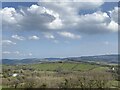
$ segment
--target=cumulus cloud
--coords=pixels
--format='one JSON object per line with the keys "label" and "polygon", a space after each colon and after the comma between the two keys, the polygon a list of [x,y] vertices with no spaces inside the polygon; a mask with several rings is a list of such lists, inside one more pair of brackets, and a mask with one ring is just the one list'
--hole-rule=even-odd
{"label": "cumulus cloud", "polygon": [[[89,8],[93,9],[96,8],[100,6],[104,3],[104,0],[96,0],[98,1],[94,0],[83,0],[85,1],[81,0],[63,0],[65,1],[59,0],[40,0],[40,2],[38,4],[45,7],[49,8],[53,10],[61,12],[58,10],[60,9],[64,9],[61,11],[68,11],[68,12],[73,9],[80,9],[78,8],[83,9],[89,9],[87,8],[91,9]],[[66,9],[64,8],[67,7]]]}
{"label": "cumulus cloud", "polygon": [[0,11],[0,14],[2,14],[3,24],[17,24],[17,23],[22,17],[22,15],[18,13],[17,12],[14,7],[13,9],[12,7],[10,8],[6,7]]}
{"label": "cumulus cloud", "polygon": [[72,33],[68,32],[58,32],[58,34],[64,37],[70,38],[73,39],[80,39],[82,37],[80,35],[76,35]]}
{"label": "cumulus cloud", "polygon": [[111,19],[111,21],[108,26],[109,30],[110,28],[114,31],[118,31],[119,30],[118,27],[120,27],[120,21],[119,23],[120,17],[119,18],[120,8],[118,7],[113,7],[115,8],[111,11],[109,11]]}
{"label": "cumulus cloud", "polygon": [[[67,22],[66,23],[70,21],[75,20],[76,17],[76,13],[78,13],[76,11],[79,10],[79,8],[85,8],[86,6],[82,4],[88,4],[87,6],[90,8],[92,6],[93,7],[93,6],[99,6],[102,5],[103,1],[102,0],[100,0],[101,2],[97,2],[97,4],[95,4],[95,2],[91,2],[89,4],[88,3],[83,3],[81,4],[81,3],[75,3],[75,2],[73,3],[73,2],[68,2],[72,0],[67,0],[68,3],[65,3],[60,1],[56,1],[52,3],[50,2],[49,4],[47,0],[47,3],[45,1],[44,2],[41,1],[39,4],[41,5],[32,5],[29,7],[28,8],[25,8],[23,9],[22,8],[20,10],[15,10],[15,8],[9,8],[7,7],[1,10],[1,12],[0,13],[3,15],[3,24],[11,25],[11,24],[16,24],[16,25],[13,25],[22,29],[27,29],[28,30],[28,29],[30,30],[33,29],[34,31],[35,29],[39,30],[40,28],[41,30],[46,30],[46,29],[60,29],[63,26],[64,26],[63,23]],[[67,20],[69,20],[69,21],[64,20],[66,18]],[[90,5],[89,7],[88,5]],[[72,18],[70,18],[71,16]],[[31,27],[31,25],[33,26]],[[70,15],[68,16],[68,15]],[[67,17],[69,17],[67,18]],[[47,27],[45,28],[45,27]],[[102,3],[101,2],[102,2]],[[100,4],[99,4],[100,3]],[[74,18],[74,19],[73,19]],[[71,19],[72,19],[72,20]],[[30,27],[30,28],[29,28]]]}
{"label": "cumulus cloud", "polygon": [[97,11],[99,12],[96,12],[92,14],[88,14],[80,16],[80,18],[78,22],[79,23],[79,27],[78,25],[76,25],[76,29],[81,32],[89,34],[103,33],[108,32],[117,31],[118,30],[118,26],[117,23],[116,23],[112,21],[111,20],[107,13],[105,12]]}
{"label": "cumulus cloud", "polygon": [[12,40],[2,40],[2,44],[9,45],[15,45],[17,43],[10,41]]}
{"label": "cumulus cloud", "polygon": [[[46,0],[41,0],[41,2],[36,5],[31,5],[30,7],[17,9],[13,8],[9,8],[7,7],[2,9],[0,12],[3,16],[3,29],[8,29],[8,27],[10,27],[17,30],[21,29],[22,30],[38,30],[41,32],[51,32],[52,30],[55,32],[62,30],[62,32],[68,30],[72,30],[72,32],[80,32],[90,34],[102,33],[109,32],[116,32],[118,29],[117,15],[118,15],[117,9],[119,8],[115,7],[114,10],[110,11],[109,10],[110,16],[105,12],[98,11],[91,14],[81,15],[80,10],[84,9],[92,9],[99,8],[104,3],[103,1],[105,0],[98,0],[96,3],[94,0],[90,0],[88,4],[88,2],[77,2],[73,0],[66,0],[65,2],[58,0],[56,0],[53,2],[50,0],[46,2]],[[55,37],[51,35],[45,36],[48,38],[53,38]],[[70,36],[74,37],[75,36],[70,34],[67,36],[72,37]]]}
{"label": "cumulus cloud", "polygon": [[[118,17],[118,13],[120,10],[118,7],[114,7],[114,9],[112,11],[109,11],[110,15],[112,21],[118,22],[118,18],[120,18],[120,17]],[[120,19],[119,20],[120,20]]]}
{"label": "cumulus cloud", "polygon": [[32,36],[30,36],[29,39],[32,40],[39,40],[40,38],[38,36],[34,35]]}
{"label": "cumulus cloud", "polygon": [[118,31],[119,24],[114,21],[112,21],[108,24],[107,29],[114,31],[114,32]]}
{"label": "cumulus cloud", "polygon": [[[77,0],[76,1],[72,0],[67,0],[63,1],[59,0],[53,0],[55,1],[49,0],[48,1],[46,0],[44,1],[45,0],[41,0],[40,3],[38,4],[44,7],[49,8],[51,10],[52,10],[59,15],[60,19],[62,23],[62,29],[71,29],[71,28],[75,30],[76,29],[75,27],[80,25],[79,22],[80,18],[81,18],[79,14],[79,11],[83,9],[85,10],[86,9],[94,9],[100,6],[104,3],[103,0],[99,0],[96,2],[92,0],[89,1],[89,4],[88,1],[86,2],[81,3],[83,2],[77,2]],[[46,1],[47,3],[43,3]],[[42,4],[41,1],[43,1]]]}
{"label": "cumulus cloud", "polygon": [[23,36],[13,35],[11,37],[18,40],[25,40],[25,38]]}
{"label": "cumulus cloud", "polygon": [[49,10],[46,11],[46,9],[37,5],[33,5],[29,7],[24,9],[21,8],[20,10],[16,10],[15,8],[7,8],[9,7],[3,8],[0,12],[1,15],[2,13],[3,19],[2,17],[3,21],[3,28],[6,29],[6,28],[12,26],[10,27],[17,28],[18,28],[22,30],[35,30],[35,29],[37,30],[42,29],[40,30],[45,30],[48,28],[45,28],[49,22],[53,21],[55,19],[54,16],[53,16],[49,13],[48,12]]}

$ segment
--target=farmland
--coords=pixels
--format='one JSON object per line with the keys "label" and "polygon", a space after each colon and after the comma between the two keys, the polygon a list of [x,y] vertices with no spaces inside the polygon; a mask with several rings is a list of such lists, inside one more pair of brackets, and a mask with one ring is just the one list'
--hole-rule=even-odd
{"label": "farmland", "polygon": [[[2,78],[3,86],[7,87],[8,88],[118,88],[118,81],[117,76],[118,78],[117,69],[118,69],[117,66],[113,65],[99,65],[90,63],[78,62],[53,62],[49,63],[32,64],[20,65],[3,65],[3,74]],[[17,74],[18,75],[14,77],[13,74]],[[112,70],[113,66],[115,70]]]}

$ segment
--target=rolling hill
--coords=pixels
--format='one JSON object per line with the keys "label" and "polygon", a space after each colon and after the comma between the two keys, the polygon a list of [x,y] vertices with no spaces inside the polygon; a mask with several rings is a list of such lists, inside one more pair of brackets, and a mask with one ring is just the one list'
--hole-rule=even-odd
{"label": "rolling hill", "polygon": [[112,55],[103,55],[91,56],[87,56],[75,57],[61,58],[34,58],[20,59],[2,59],[2,64],[12,65],[23,64],[28,64],[39,63],[52,62],[63,61],[67,61],[82,62],[96,62],[109,63],[113,63],[117,64],[118,62],[118,55],[116,54]]}

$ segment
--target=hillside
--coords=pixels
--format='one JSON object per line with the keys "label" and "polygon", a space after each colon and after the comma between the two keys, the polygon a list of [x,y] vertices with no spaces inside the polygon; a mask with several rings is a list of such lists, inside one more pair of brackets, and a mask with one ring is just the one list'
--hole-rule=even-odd
{"label": "hillside", "polygon": [[[94,64],[85,63],[81,62],[53,62],[49,63],[34,64],[22,65],[3,65],[2,67],[3,71],[2,76],[2,80],[3,88],[28,88],[54,88],[83,88],[117,88],[118,86],[118,72],[117,74],[118,67],[116,66],[105,66]],[[114,70],[111,69],[114,67]],[[16,75],[18,76],[13,76]]]}
{"label": "hillside", "polygon": [[18,59],[2,59],[2,63],[5,64],[11,65],[22,64],[32,64],[35,63],[33,64],[37,63],[52,62],[65,61],[69,61],[67,62],[72,61],[74,61],[77,62],[75,61],[80,62],[87,62],[102,63],[113,64],[117,64],[118,62],[118,55],[100,55],[98,56],[87,56],[75,57],[61,58],[41,58],[43,59],[39,58],[41,59],[37,58],[33,58],[21,59],[22,60]]}

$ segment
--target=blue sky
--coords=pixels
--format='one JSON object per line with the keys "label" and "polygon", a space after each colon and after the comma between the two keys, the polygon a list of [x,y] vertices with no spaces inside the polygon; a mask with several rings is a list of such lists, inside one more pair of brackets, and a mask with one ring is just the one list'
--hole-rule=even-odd
{"label": "blue sky", "polygon": [[23,3],[17,2],[8,2],[2,3],[2,9],[0,12],[3,15],[2,22],[3,27],[2,32],[2,49],[3,47],[2,54],[3,58],[34,58],[55,57],[68,57],[79,56],[92,55],[113,54],[117,54],[118,52],[118,20],[117,22],[118,16],[118,6],[117,2],[104,2],[101,0],[101,2],[92,2],[88,3],[88,2],[81,3],[71,2],[67,3],[61,2],[62,3],[54,2],[22,2]]}

